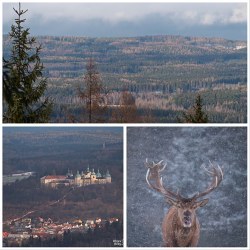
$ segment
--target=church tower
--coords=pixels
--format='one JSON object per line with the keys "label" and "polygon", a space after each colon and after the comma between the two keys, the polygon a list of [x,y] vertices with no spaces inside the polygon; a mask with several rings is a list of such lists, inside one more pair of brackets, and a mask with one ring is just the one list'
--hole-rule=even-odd
{"label": "church tower", "polygon": [[94,169],[92,169],[91,176],[91,184],[95,184],[96,182],[96,172],[95,174]]}
{"label": "church tower", "polygon": [[98,171],[96,175],[97,178],[102,178],[102,176],[100,172],[99,173],[99,168]]}
{"label": "church tower", "polygon": [[89,167],[88,165],[86,172],[85,170],[84,177],[86,178],[90,178],[91,176],[91,170],[90,172]]}
{"label": "church tower", "polygon": [[106,177],[106,181],[107,183],[111,183],[111,176],[108,170],[107,171],[105,177]]}
{"label": "church tower", "polygon": [[71,172],[69,168],[68,167],[68,172],[66,176],[69,178],[72,178],[73,176],[72,170]]}
{"label": "church tower", "polygon": [[77,173],[75,177],[75,183],[77,186],[81,186],[81,174],[80,176],[79,171],[77,171]]}

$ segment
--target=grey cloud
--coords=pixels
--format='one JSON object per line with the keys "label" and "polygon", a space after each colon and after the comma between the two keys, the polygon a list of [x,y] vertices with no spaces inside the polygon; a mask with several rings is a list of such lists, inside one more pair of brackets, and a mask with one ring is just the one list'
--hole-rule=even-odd
{"label": "grey cloud", "polygon": [[[218,21],[226,23],[237,23],[246,22],[247,18],[247,5],[243,3],[25,3],[22,5],[24,9],[28,8],[30,10],[27,16],[30,17],[41,13],[41,20],[46,21],[51,20],[55,20],[59,18],[69,18],[74,21],[96,19],[100,18],[101,19],[112,22],[129,21],[134,21],[144,17],[152,13],[167,15],[171,14],[176,19],[184,19],[188,22],[192,20],[190,13],[196,14],[193,17],[193,21],[200,22],[202,16],[208,17],[212,17]],[[17,8],[17,3],[9,3],[3,5],[4,14],[3,17],[3,22],[10,19],[13,5]]]}
{"label": "grey cloud", "polygon": [[[166,34],[171,34],[197,36],[207,36],[211,37],[218,36],[231,39],[241,39],[246,40],[247,34],[247,23],[245,19],[246,11],[246,4],[169,4],[128,4],[55,4],[37,4],[25,3],[22,8],[29,9],[27,17],[27,26],[31,28],[31,33],[35,35],[66,35],[99,37],[104,36],[134,36]],[[4,15],[3,30],[5,34],[10,30],[10,26],[13,21],[9,17],[5,17],[10,9],[9,5],[4,4]]]}

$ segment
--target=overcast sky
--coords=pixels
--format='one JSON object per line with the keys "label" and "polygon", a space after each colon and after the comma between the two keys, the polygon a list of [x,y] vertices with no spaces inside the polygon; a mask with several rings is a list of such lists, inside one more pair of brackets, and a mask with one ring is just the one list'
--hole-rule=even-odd
{"label": "overcast sky", "polygon": [[[26,20],[25,25],[30,28],[31,35],[63,35],[101,37],[141,36],[146,35],[161,35],[170,34],[174,35],[197,36],[221,37],[238,40],[247,40],[247,3],[23,3],[21,8],[29,10],[25,15]],[[10,31],[10,26],[14,22],[15,14],[12,7],[18,8],[18,3],[3,3],[3,33],[6,34]]]}

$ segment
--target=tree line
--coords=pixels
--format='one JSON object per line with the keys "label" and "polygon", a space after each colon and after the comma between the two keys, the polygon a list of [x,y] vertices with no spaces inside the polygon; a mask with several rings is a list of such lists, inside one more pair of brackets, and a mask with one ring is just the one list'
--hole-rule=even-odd
{"label": "tree line", "polygon": [[[4,104],[3,121],[7,123],[46,123],[50,121],[53,108],[53,100],[46,96],[47,80],[43,75],[44,66],[40,59],[41,45],[37,45],[36,39],[30,36],[29,28],[24,28],[23,23],[27,20],[22,17],[28,10],[22,10],[19,2],[19,10],[14,9],[17,16],[9,34],[12,42],[12,48],[9,60],[3,59],[3,94]],[[63,113],[64,121],[72,122],[102,123],[107,122],[124,123],[147,122],[152,122],[153,120],[149,110],[143,117],[139,116],[135,101],[133,94],[125,88],[121,93],[119,104],[114,107],[109,107],[106,102],[109,90],[105,89],[102,83],[101,78],[93,58],[89,58],[86,67],[86,72],[84,76],[84,85],[78,87],[78,96],[82,103],[83,107],[83,113],[81,117],[77,117],[73,114],[65,107],[59,112]],[[206,119],[198,119],[194,116],[191,120],[186,118],[193,116],[193,112],[187,111],[188,112],[176,120],[180,122],[208,122],[208,118],[205,114]],[[196,108],[198,113],[203,112],[201,98],[198,94],[199,103],[200,107],[197,107],[197,100],[195,105],[192,109]]]}

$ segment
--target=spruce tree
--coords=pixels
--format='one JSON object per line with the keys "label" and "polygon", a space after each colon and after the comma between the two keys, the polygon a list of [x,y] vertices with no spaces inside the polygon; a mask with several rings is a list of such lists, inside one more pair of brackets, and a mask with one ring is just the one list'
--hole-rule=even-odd
{"label": "spruce tree", "polygon": [[202,110],[202,105],[203,107],[201,96],[199,95],[196,97],[195,104],[188,112],[184,113],[183,114],[183,118],[178,120],[181,122],[184,123],[208,123],[208,117],[206,113]]}
{"label": "spruce tree", "polygon": [[40,60],[41,45],[37,46],[36,40],[34,37],[30,37],[29,28],[25,28],[22,26],[26,19],[23,19],[23,15],[29,10],[21,10],[21,6],[19,2],[19,9],[17,10],[13,8],[17,16],[9,34],[12,44],[11,54],[8,60],[3,59],[3,88],[4,110],[3,121],[9,123],[39,123],[48,122],[52,108],[52,104],[48,98],[42,97],[47,87],[47,80],[43,76],[42,72],[44,67]]}

